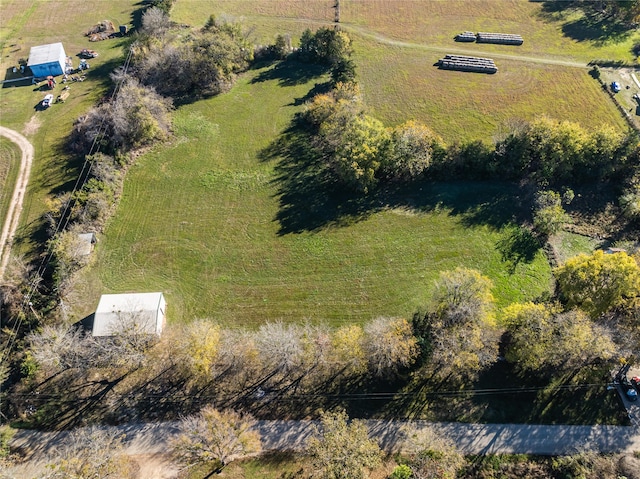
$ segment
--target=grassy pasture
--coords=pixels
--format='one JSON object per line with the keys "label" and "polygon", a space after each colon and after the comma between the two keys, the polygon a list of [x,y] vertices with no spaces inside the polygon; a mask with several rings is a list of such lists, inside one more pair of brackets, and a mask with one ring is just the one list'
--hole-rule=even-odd
{"label": "grassy pasture", "polygon": [[[563,25],[576,20],[576,12],[544,13],[539,2],[501,2],[487,1],[457,2],[401,0],[392,2],[374,0],[341,2],[341,26],[352,34],[356,51],[355,59],[366,102],[373,114],[390,125],[412,119],[425,122],[448,141],[479,138],[489,140],[500,134],[504,124],[514,119],[530,120],[541,115],[578,122],[588,127],[609,123],[622,129],[627,126],[612,103],[585,69],[561,65],[563,61],[581,65],[596,57],[630,60],[631,39],[620,39],[616,41],[576,40],[563,35]],[[176,21],[202,25],[210,13],[240,17],[258,42],[271,42],[277,33],[290,33],[295,41],[304,28],[315,28],[332,20],[332,1],[286,2],[279,0],[256,2],[226,0],[211,7],[196,3],[178,2],[173,12]],[[438,70],[433,64],[447,52],[462,49],[471,55],[510,55],[506,58],[495,57],[500,71],[496,76]],[[522,47],[455,43],[451,37],[464,29],[512,31],[522,32],[526,39]],[[545,60],[561,64],[545,64]],[[203,5],[199,11],[193,5]]]}
{"label": "grassy pasture", "polygon": [[575,121],[587,127],[594,127],[608,123],[625,130],[626,125],[610,99],[603,93],[599,84],[590,77],[585,69],[507,60],[496,60],[499,70],[496,75],[487,75],[440,70],[432,65],[444,55],[435,52],[382,44],[356,35],[356,62],[363,87],[365,102],[372,110],[373,114],[389,124],[396,124],[411,119],[420,120],[429,125],[447,141],[478,138],[492,140],[509,121],[518,119],[531,120],[542,114],[556,119]]}
{"label": "grassy pasture", "polygon": [[610,32],[596,25],[590,25],[580,11],[562,7],[562,2],[557,2],[556,9],[550,9],[541,2],[533,2],[514,0],[452,0],[421,1],[417,0],[397,0],[390,2],[383,0],[349,0],[341,2],[341,23],[358,26],[394,39],[408,40],[412,42],[456,47],[461,45],[454,42],[453,37],[463,31],[488,31],[521,34],[525,40],[523,46],[464,44],[465,48],[475,49],[483,54],[497,52],[514,54],[576,59],[586,63],[595,58],[631,61],[635,60],[630,49],[640,37],[636,32],[626,33]]}
{"label": "grassy pasture", "polygon": [[[439,271],[462,265],[478,268],[494,280],[500,304],[537,296],[548,288],[549,267],[540,253],[530,265],[520,265],[512,276],[495,245],[506,235],[509,212],[505,211],[506,220],[494,224],[481,216],[506,198],[505,185],[428,185],[416,194],[417,208],[392,208],[347,219],[335,227],[335,218],[301,228],[299,233],[283,233],[281,224],[275,220],[279,210],[274,171],[275,161],[261,162],[258,155],[287,125],[293,113],[299,109],[294,99],[303,97],[319,78],[311,78],[299,84],[285,86],[280,77],[254,83],[253,78],[271,78],[270,70],[258,69],[249,73],[227,94],[180,108],[175,115],[176,142],[143,156],[129,173],[120,207],[100,245],[97,269],[101,281],[89,278],[82,283],[103,285],[105,291],[162,290],[168,294],[172,319],[179,321],[205,316],[230,324],[257,324],[265,320],[326,320],[336,325],[344,321],[364,321],[380,315],[410,315],[419,305],[424,305]],[[296,205],[305,214],[305,205]],[[97,298],[98,290],[89,295]]]}
{"label": "grassy pasture", "polygon": [[[108,74],[122,62],[123,40],[117,39],[90,43],[82,33],[93,24],[108,18],[116,24],[130,24],[137,4],[136,0],[121,0],[105,2],[98,0],[49,0],[45,2],[34,0],[3,0],[2,5],[2,19],[0,33],[1,56],[0,61],[0,72],[7,72],[18,63],[19,58],[28,58],[30,47],[47,43],[62,42],[68,56],[72,56],[76,67],[79,61],[75,55],[83,48],[93,48],[101,56],[90,61],[91,68],[87,73],[87,81],[70,83],[70,96],[64,104],[55,104],[45,111],[36,111],[35,107],[47,92],[40,90],[29,81],[6,84],[0,89],[0,117],[3,125],[23,133],[34,145],[35,155],[29,187],[15,244],[18,251],[29,253],[37,240],[33,235],[39,224],[39,219],[45,210],[45,200],[75,181],[78,166],[64,150],[64,142],[70,131],[74,121],[98,101],[105,93],[108,86]],[[52,93],[57,97],[63,86],[59,81]]]}

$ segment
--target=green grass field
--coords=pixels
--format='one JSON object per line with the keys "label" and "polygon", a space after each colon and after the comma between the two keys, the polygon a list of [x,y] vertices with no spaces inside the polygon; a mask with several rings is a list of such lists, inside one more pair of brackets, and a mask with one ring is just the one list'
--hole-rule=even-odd
{"label": "green grass field", "polygon": [[[91,44],[83,34],[91,25],[106,18],[117,24],[130,24],[136,4],[136,0],[121,0],[105,2],[98,0],[79,1],[61,0],[3,0],[0,34],[0,72],[9,72],[20,58],[28,58],[30,47],[53,42],[62,42],[67,55],[72,57],[76,67],[79,61],[75,55],[83,48],[93,48],[101,56],[90,61],[91,67],[84,82],[70,83],[70,96],[64,104],[55,104],[45,111],[36,111],[35,107],[48,92],[39,90],[28,82],[6,84],[0,90],[0,120],[3,126],[11,128],[25,135],[34,144],[35,156],[21,220],[15,243],[17,252],[28,255],[34,250],[36,238],[32,237],[40,224],[40,219],[46,207],[46,200],[75,181],[78,167],[65,150],[64,143],[76,119],[84,113],[104,95],[109,85],[108,74],[122,63],[123,43],[119,38]],[[59,82],[52,94],[58,96],[64,86]]]}
{"label": "green grass field", "polygon": [[[499,304],[534,297],[546,289],[549,273],[540,254],[531,265],[520,265],[512,277],[496,246],[508,233],[504,226],[467,220],[484,203],[468,198],[484,198],[489,206],[500,195],[502,186],[458,185],[431,186],[421,210],[397,205],[353,220],[350,226],[312,228],[297,234],[279,234],[274,162],[259,162],[257,153],[275,139],[300,107],[291,104],[303,97],[320,77],[285,87],[281,78],[251,84],[252,71],[228,95],[183,107],[176,112],[176,141],[167,149],[161,147],[142,157],[127,179],[123,201],[101,244],[95,268],[87,272],[78,293],[78,315],[91,310],[100,292],[158,288],[167,291],[175,320],[205,316],[231,323],[241,320],[252,324],[266,319],[360,321],[379,315],[407,315],[426,302],[437,272],[463,264],[480,269],[494,280]],[[538,4],[514,4],[506,13],[485,2],[397,2],[392,12],[385,2],[346,2],[342,4],[342,25],[352,31],[365,100],[373,113],[391,126],[411,118],[426,122],[449,141],[473,138],[490,139],[499,134],[504,123],[516,118],[530,119],[540,114],[592,124],[608,122],[621,127],[622,119],[583,69],[504,58],[499,75],[489,76],[443,72],[431,66],[450,43],[450,30],[463,27],[488,29],[502,22],[533,37],[518,54],[584,60],[583,50],[620,57],[628,39],[615,43],[617,50],[604,42],[572,40],[559,34],[570,13],[542,13]],[[70,101],[37,114],[32,110],[43,94],[29,86],[0,89],[4,124],[21,131],[27,124],[40,126],[28,132],[36,148],[36,160],[17,248],[28,252],[46,200],[72,181],[77,167],[63,151],[64,138],[75,119],[104,93],[104,77],[121,59],[122,46],[117,39],[90,45],[100,53],[87,82],[72,85]],[[44,4],[34,1],[7,1],[0,39],[3,48],[2,69],[9,69],[32,45],[61,40],[70,54],[88,45],[81,32],[99,19],[108,18],[119,24],[130,24],[135,6],[130,0],[110,3],[55,1]],[[332,22],[332,1],[292,2],[273,0],[263,2],[223,1],[214,4],[194,0],[177,2],[172,17],[178,22],[201,25],[211,13],[241,20],[257,41],[271,42],[276,33],[291,33],[295,40],[302,29]],[[434,206],[442,196],[448,200]]]}
{"label": "green grass field", "polygon": [[[411,315],[417,307],[425,305],[438,272],[461,265],[478,268],[494,280],[500,304],[537,296],[546,289],[549,270],[542,254],[510,275],[495,246],[507,232],[481,219],[485,207],[504,200],[505,185],[433,185],[420,192],[419,209],[395,208],[350,219],[348,226],[315,225],[297,234],[278,234],[283,226],[274,220],[279,210],[273,162],[260,162],[258,153],[286,127],[293,113],[301,108],[293,106],[295,99],[304,96],[317,79],[295,86],[280,86],[278,78],[254,84],[251,80],[265,71],[257,70],[246,75],[228,94],[180,108],[176,113],[176,140],[172,146],[146,154],[129,173],[122,201],[101,245],[96,270],[106,291],[161,290],[168,294],[171,318],[178,321],[206,316],[229,324],[255,324],[266,320],[363,321],[381,315]],[[87,277],[86,284],[96,283]]]}
{"label": "green grass field", "polygon": [[[495,2],[491,1],[456,2],[403,0],[389,2],[373,0],[341,2],[341,27],[353,35],[355,51],[355,60],[366,103],[374,115],[389,124],[399,124],[411,118],[427,123],[448,142],[470,139],[492,140],[506,131],[506,125],[513,120],[530,120],[542,115],[563,120],[575,121],[589,127],[608,123],[620,128],[626,128],[625,122],[597,83],[588,75],[586,67],[578,68],[594,58],[604,58],[632,61],[631,48],[636,34],[606,41],[598,37],[578,39],[563,35],[566,25],[580,20],[575,11],[545,12],[539,3],[512,1]],[[290,33],[295,42],[303,29],[327,25],[333,20],[332,2],[321,0],[310,2],[300,9],[300,3],[275,0],[256,2],[226,0],[207,8],[201,3],[177,3],[172,16],[178,21],[200,26],[211,13],[224,17],[241,19],[258,43],[271,43],[277,33]],[[499,72],[495,76],[437,70],[433,63],[446,54],[461,50],[471,55],[486,56],[495,54]],[[472,30],[521,32],[526,40],[522,47],[455,43],[452,38],[457,32]]]}

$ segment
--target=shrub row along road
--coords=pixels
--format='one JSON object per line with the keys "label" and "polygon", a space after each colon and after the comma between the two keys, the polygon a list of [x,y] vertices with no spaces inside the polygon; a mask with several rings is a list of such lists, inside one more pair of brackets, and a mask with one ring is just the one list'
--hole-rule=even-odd
{"label": "shrub row along road", "polygon": [[[429,423],[425,421],[412,421],[417,428],[430,426],[442,434],[452,439],[464,454],[510,453],[544,455],[564,455],[589,450],[603,453],[640,451],[640,428],[620,426],[592,426],[437,423]],[[177,432],[176,423],[127,424],[115,427],[119,433],[126,436],[126,453],[132,455],[166,454],[171,439]],[[301,450],[312,433],[312,421],[258,421],[257,427],[262,437],[264,450]],[[43,432],[28,430],[19,430],[12,440],[11,445],[21,449],[31,458],[46,457],[68,433],[64,432]],[[399,448],[400,429],[408,423],[401,421],[381,421],[369,420],[367,423],[371,436],[377,439],[384,450],[393,451]]]}
{"label": "shrub row along road", "polygon": [[7,265],[9,260],[11,245],[15,232],[17,228],[29,178],[34,155],[34,149],[31,143],[24,137],[18,133],[10,129],[0,126],[0,136],[3,136],[14,142],[21,150],[21,163],[18,177],[8,210],[2,226],[2,230],[0,236],[0,280],[2,280]]}

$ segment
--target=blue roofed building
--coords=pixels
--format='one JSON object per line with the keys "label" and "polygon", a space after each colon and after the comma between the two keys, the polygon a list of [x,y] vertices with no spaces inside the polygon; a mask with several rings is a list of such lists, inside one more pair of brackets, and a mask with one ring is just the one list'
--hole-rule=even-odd
{"label": "blue roofed building", "polygon": [[65,73],[66,61],[66,55],[62,43],[54,43],[45,45],[37,46],[31,48],[27,65],[31,70],[34,77],[43,78],[49,76],[57,76]]}

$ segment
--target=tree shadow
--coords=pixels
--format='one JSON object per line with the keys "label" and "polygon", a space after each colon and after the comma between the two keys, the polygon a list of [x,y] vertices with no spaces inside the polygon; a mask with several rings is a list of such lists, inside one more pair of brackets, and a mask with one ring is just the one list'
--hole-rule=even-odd
{"label": "tree shadow", "polygon": [[513,274],[520,263],[524,263],[528,264],[532,262],[541,246],[540,242],[536,236],[529,230],[521,227],[515,227],[505,236],[496,243],[496,248],[501,254],[502,261],[507,263],[510,274]]}
{"label": "tree shadow", "polygon": [[277,159],[278,163],[275,168],[275,177],[272,181],[277,190],[275,195],[279,201],[279,210],[274,220],[280,224],[278,235],[316,230],[333,225],[345,226],[362,219],[373,210],[372,198],[366,197],[337,188],[335,180],[323,163],[321,154],[313,145],[313,137],[295,122],[290,128],[281,134],[279,138],[260,153],[261,160],[266,161]]}
{"label": "tree shadow", "polygon": [[[366,195],[342,188],[323,160],[322,153],[314,145],[314,135],[295,122],[259,155],[262,161],[276,160],[274,184],[279,205],[279,209],[274,219],[280,226],[278,235],[320,230],[324,228],[348,226],[365,219],[376,212],[391,208],[407,208],[424,212],[446,211],[452,216],[458,216],[465,227],[487,225],[497,230],[516,221],[524,215],[521,209],[518,191],[514,185],[486,182],[436,182],[424,180],[411,183],[396,183],[388,184]],[[521,254],[521,262],[530,256]]]}
{"label": "tree shadow", "polygon": [[613,21],[609,18],[590,17],[586,16],[577,20],[566,23],[562,26],[562,31],[565,36],[577,41],[592,41],[597,45],[602,45],[609,42],[619,42],[627,39],[634,30],[629,30],[629,28],[620,22]]}
{"label": "tree shadow", "polygon": [[328,67],[316,64],[304,63],[293,60],[285,60],[276,63],[273,67],[263,68],[266,66],[265,62],[259,62],[252,69],[258,69],[265,68],[260,73],[251,80],[252,85],[253,84],[277,79],[279,86],[294,86],[307,83],[314,78],[320,77],[328,71]]}
{"label": "tree shadow", "polygon": [[[627,39],[635,30],[620,20],[605,12],[590,9],[588,1],[583,8],[575,2],[551,0],[553,1],[543,1],[539,17],[545,21],[562,23],[561,30],[566,37],[579,41],[592,41],[597,45],[602,45],[609,42],[618,42]],[[583,16],[574,20],[567,20],[578,10],[582,10]]]}

